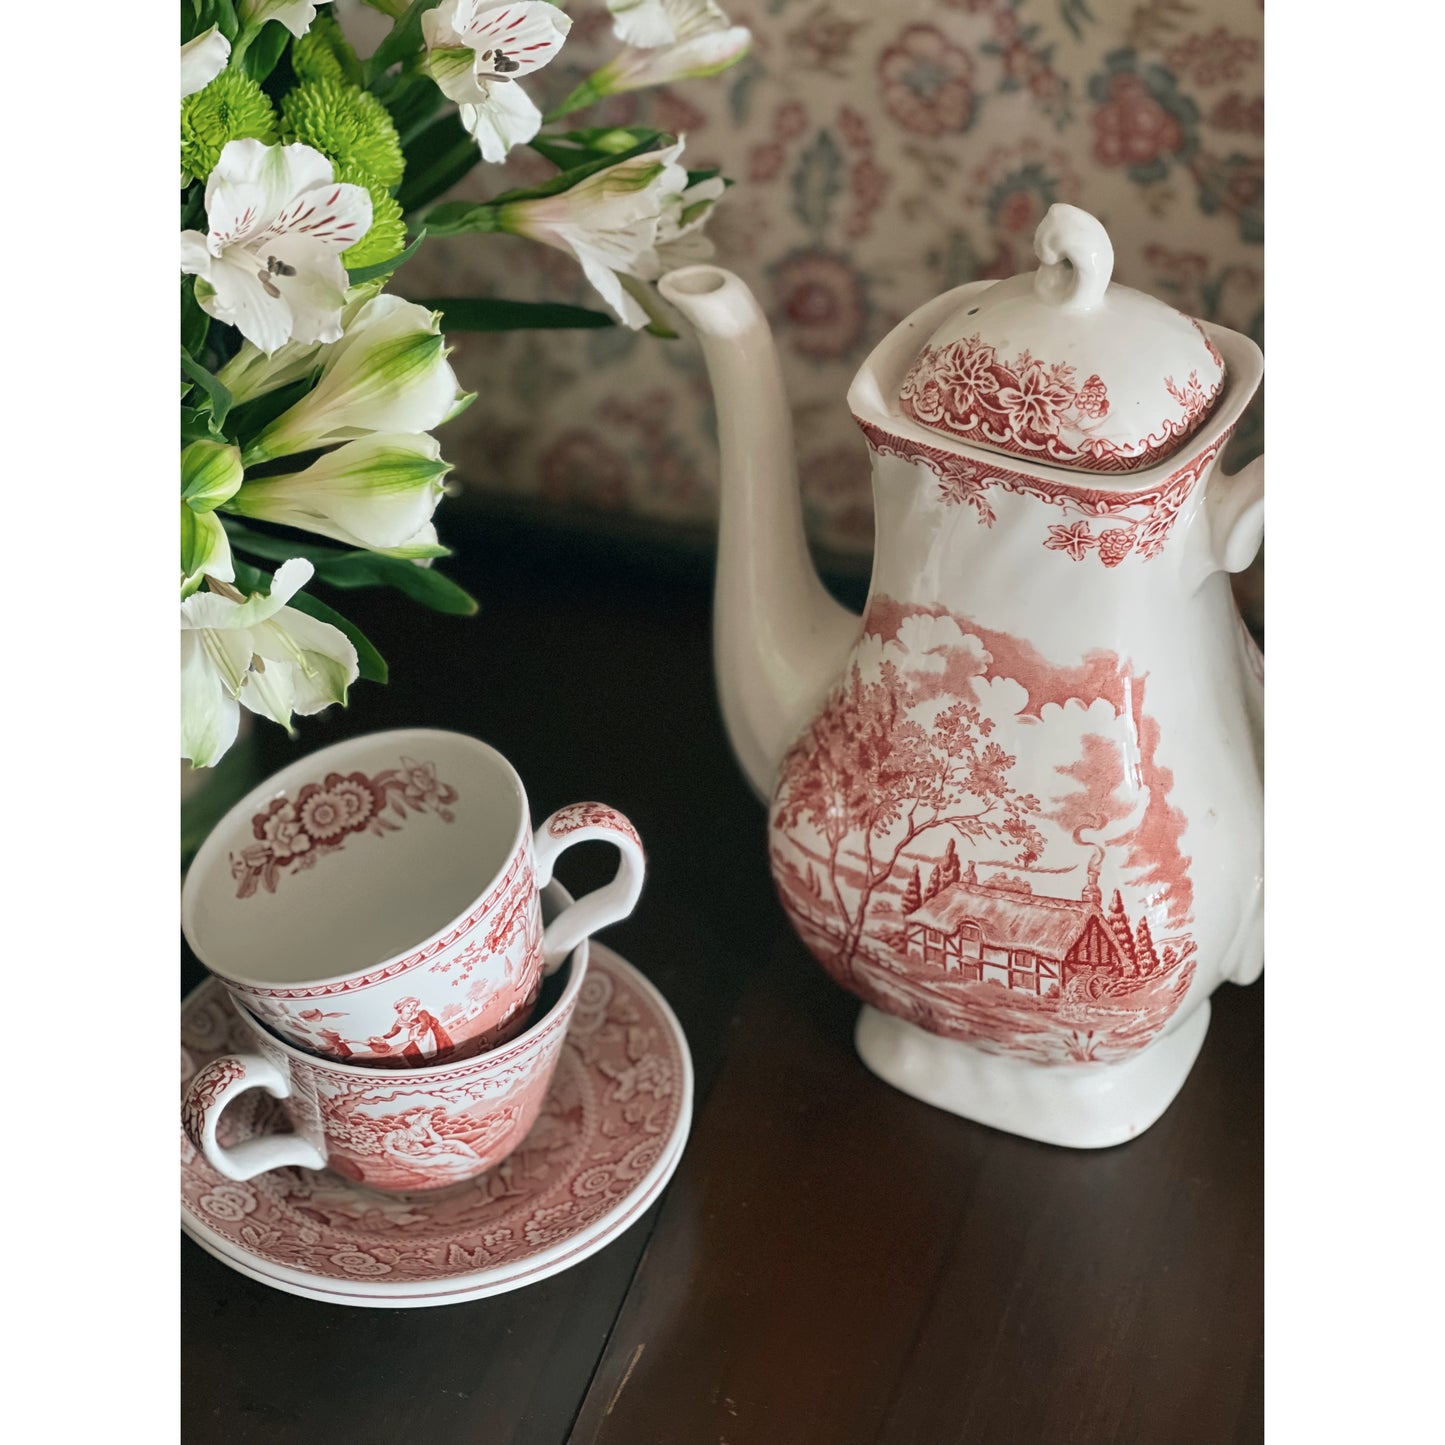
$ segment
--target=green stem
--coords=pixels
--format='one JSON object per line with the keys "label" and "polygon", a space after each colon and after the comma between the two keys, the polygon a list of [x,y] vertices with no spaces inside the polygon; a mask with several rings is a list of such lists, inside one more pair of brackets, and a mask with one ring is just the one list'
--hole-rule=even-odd
{"label": "green stem", "polygon": [[246,23],[231,50],[228,62],[228,68],[241,68],[246,52],[264,27],[264,21],[259,24],[252,22]]}
{"label": "green stem", "polygon": [[634,277],[626,275],[618,275],[623,287],[641,307],[650,319],[646,329],[649,334],[663,339],[678,339],[678,332],[671,327],[669,315],[661,298],[653,286]]}
{"label": "green stem", "polygon": [[551,124],[603,98],[604,94],[595,90],[593,83],[596,77],[589,77],[555,108],[545,114],[543,120],[543,124]]}

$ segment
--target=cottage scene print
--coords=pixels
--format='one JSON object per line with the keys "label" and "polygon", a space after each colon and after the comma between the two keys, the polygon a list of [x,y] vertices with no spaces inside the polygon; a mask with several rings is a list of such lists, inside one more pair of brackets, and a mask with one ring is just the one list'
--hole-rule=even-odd
{"label": "cottage scene print", "polygon": [[874,597],[846,677],[784,760],[773,804],[770,847],[773,872],[784,906],[812,952],[839,983],[878,1008],[939,1034],[1038,1063],[1108,1062],[1128,1056],[1156,1038],[1185,996],[1195,971],[1189,860],[1180,850],[1187,819],[1168,799],[1174,776],[1159,760],[1160,730],[1146,710],[1147,681],[1114,653],[1091,652],[1078,667],[1052,664],[1025,641],[978,626],[964,616]]}

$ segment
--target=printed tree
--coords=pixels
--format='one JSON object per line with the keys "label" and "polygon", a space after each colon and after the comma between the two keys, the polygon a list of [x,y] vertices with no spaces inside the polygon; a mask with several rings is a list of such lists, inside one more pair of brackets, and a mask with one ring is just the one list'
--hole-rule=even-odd
{"label": "printed tree", "polygon": [[1107,916],[1107,921],[1111,931],[1118,942],[1126,960],[1125,973],[1131,974],[1137,971],[1137,959],[1135,945],[1130,926],[1123,904],[1120,891],[1115,889]]}
{"label": "printed tree", "polygon": [[948,840],[946,852],[941,867],[942,886],[948,886],[959,882],[961,877],[961,867],[955,839],[951,836]]}
{"label": "printed tree", "polygon": [[1137,927],[1136,942],[1136,958],[1139,971],[1146,974],[1157,972],[1160,967],[1160,962],[1155,952],[1147,918],[1141,918]]}
{"label": "printed tree", "polygon": [[[1017,760],[992,737],[994,726],[969,700],[957,699],[923,724],[913,716],[935,701],[890,662],[882,664],[878,681],[866,684],[857,665],[786,757],[781,772],[776,826],[787,832],[806,822],[820,834],[827,849],[828,877],[843,933],[835,962],[850,970],[865,929],[874,894],[891,876],[904,849],[933,830],[947,830],[962,841],[995,840],[1013,848],[1021,867],[1038,860],[1044,841],[1032,818],[1041,808],[1036,796],[1020,793],[1008,776]],[[845,844],[863,863],[845,879],[840,857]]]}
{"label": "printed tree", "polygon": [[927,883],[924,893],[925,900],[931,900],[938,895],[943,885],[938,868],[930,868]]}
{"label": "printed tree", "polygon": [[904,913],[911,913],[921,907],[923,900],[919,869],[916,864],[913,869],[904,893],[902,901],[902,909]]}

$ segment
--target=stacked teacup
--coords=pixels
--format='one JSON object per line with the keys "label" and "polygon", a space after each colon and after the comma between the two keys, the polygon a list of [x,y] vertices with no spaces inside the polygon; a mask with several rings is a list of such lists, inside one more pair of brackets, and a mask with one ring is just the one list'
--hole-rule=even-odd
{"label": "stacked teacup", "polygon": [[[373,1189],[408,1193],[459,1184],[494,1167],[522,1142],[540,1114],[587,969],[587,937],[632,912],[642,886],[645,862],[636,830],[618,811],[594,802],[562,808],[533,832],[523,782],[501,753],[463,734],[417,729],[374,734],[335,745],[295,762],[238,803],[212,832],[191,864],[182,895],[182,925],[193,951],[230,992],[244,1049],[214,1059],[197,1073],[184,1100],[183,1123],[193,1143],[220,1174],[237,1181],[286,1165],[329,1170]],[[615,844],[622,857],[612,882],[574,902],[551,880],[556,859],[570,845],[595,838]],[[259,1086],[280,1100],[293,1132],[263,1132],[227,1146],[222,1115],[233,1098]]]}

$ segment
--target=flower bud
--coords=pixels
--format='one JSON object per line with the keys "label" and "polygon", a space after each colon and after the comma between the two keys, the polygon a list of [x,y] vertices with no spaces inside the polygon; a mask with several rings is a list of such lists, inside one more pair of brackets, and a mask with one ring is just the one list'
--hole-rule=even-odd
{"label": "flower bud", "polygon": [[324,349],[321,374],[314,389],[266,428],[244,453],[247,463],[319,448],[377,433],[423,433],[441,424],[453,411],[461,394],[447,355],[437,313],[392,295],[381,295],[363,305],[339,341]]}
{"label": "flower bud", "polygon": [[380,434],[349,442],[322,456],[301,472],[245,482],[229,503],[228,510],[243,516],[296,527],[358,547],[394,555],[413,557],[444,554],[444,548],[415,540],[428,525],[444,490],[443,480],[450,467],[440,459],[438,442],[429,435]]}

